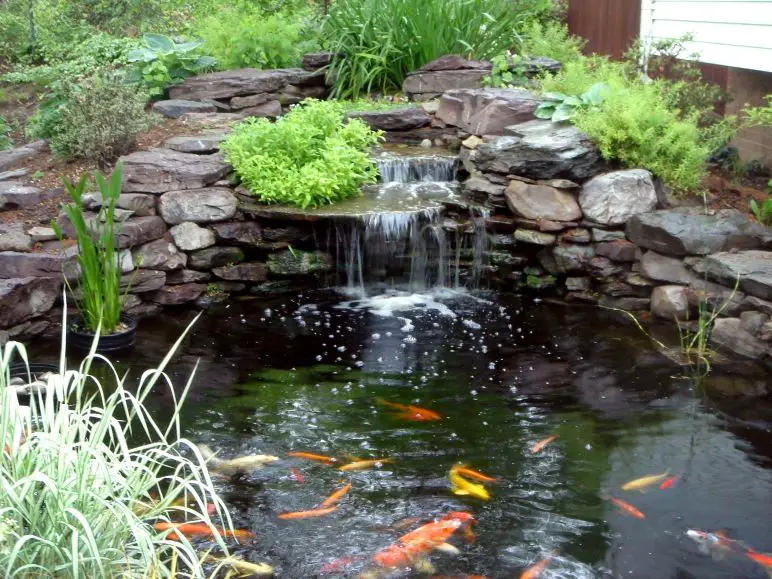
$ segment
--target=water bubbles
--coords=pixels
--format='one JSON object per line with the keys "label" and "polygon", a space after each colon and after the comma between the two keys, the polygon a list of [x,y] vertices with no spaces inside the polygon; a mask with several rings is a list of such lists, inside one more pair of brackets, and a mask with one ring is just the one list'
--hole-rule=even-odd
{"label": "water bubbles", "polygon": [[372,339],[375,340],[379,340],[381,337],[382,336],[378,333],[373,333],[371,336]]}
{"label": "water bubbles", "polygon": [[340,346],[336,348],[338,352],[342,352],[341,353],[346,351],[346,347],[344,346]]}
{"label": "water bubbles", "polygon": [[415,343],[418,341],[417,340],[414,336],[410,335],[407,335],[403,340],[403,342],[408,343]]}
{"label": "water bubbles", "polygon": [[317,355],[315,358],[317,362],[321,362],[323,358],[321,355]]}
{"label": "water bubbles", "polygon": [[589,451],[592,450],[592,446],[588,443],[589,444],[586,444],[584,448]]}

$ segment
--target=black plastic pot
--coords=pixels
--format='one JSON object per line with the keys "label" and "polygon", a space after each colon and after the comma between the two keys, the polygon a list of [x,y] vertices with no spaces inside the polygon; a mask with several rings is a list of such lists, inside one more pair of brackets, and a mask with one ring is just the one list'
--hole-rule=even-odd
{"label": "black plastic pot", "polygon": [[[98,352],[112,352],[129,348],[134,344],[136,335],[137,323],[135,318],[127,314],[122,314],[120,320],[128,326],[128,329],[122,332],[105,335],[101,335],[98,340],[97,349]],[[75,348],[86,351],[90,350],[94,340],[95,333],[80,330],[81,318],[76,315],[69,324],[67,335],[67,345]]]}

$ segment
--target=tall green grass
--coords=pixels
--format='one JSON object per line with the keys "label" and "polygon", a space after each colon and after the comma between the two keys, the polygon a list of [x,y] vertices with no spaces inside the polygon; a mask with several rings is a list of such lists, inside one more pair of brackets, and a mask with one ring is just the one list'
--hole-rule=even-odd
{"label": "tall green grass", "polygon": [[[46,391],[33,396],[28,407],[20,406],[14,388],[8,388],[10,362],[20,359],[27,364],[27,353],[22,345],[11,341],[0,350],[0,448],[4,449],[0,457],[0,576],[7,578],[73,578],[204,577],[197,553],[185,537],[178,543],[153,530],[153,522],[185,519],[213,525],[205,505],[215,503],[217,515],[232,532],[232,525],[224,504],[217,495],[203,459],[193,443],[181,437],[179,415],[193,376],[178,394],[163,371],[189,329],[190,325],[157,368],[143,372],[137,387],[130,387],[107,358],[95,353],[96,340],[78,370],[67,370],[63,337],[59,372],[49,375]],[[152,390],[164,389],[174,400],[173,414],[167,423],[156,422],[145,403]],[[102,382],[90,371],[95,361],[105,365]],[[181,497],[194,506],[171,506],[175,500]],[[228,553],[222,539],[216,534],[216,543]]]}
{"label": "tall green grass", "polygon": [[542,15],[549,7],[549,0],[420,0],[338,0],[331,5],[324,28],[329,50],[338,55],[332,63],[330,73],[334,83],[334,96],[340,98],[358,98],[374,91],[389,92],[400,91],[406,74],[443,55],[458,54],[473,58],[490,58],[517,44],[519,31],[528,19]]}

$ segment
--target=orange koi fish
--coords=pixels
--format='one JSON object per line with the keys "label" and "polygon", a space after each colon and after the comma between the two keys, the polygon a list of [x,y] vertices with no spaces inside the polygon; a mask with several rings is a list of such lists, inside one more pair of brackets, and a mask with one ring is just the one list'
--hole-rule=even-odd
{"label": "orange koi fish", "polygon": [[304,452],[288,452],[287,455],[291,457],[302,458],[315,461],[331,464],[336,462],[336,459],[333,457]]}
{"label": "orange koi fish", "polygon": [[329,562],[320,569],[320,574],[324,575],[333,574],[338,574],[343,573],[344,569],[361,558],[362,557],[345,556]]}
{"label": "orange koi fish", "polygon": [[484,474],[469,468],[462,464],[454,465],[455,470],[458,474],[467,476],[474,479],[485,482],[495,482],[498,480],[496,478],[485,475]]}
{"label": "orange koi fish", "polygon": [[351,482],[334,492],[321,503],[319,507],[321,509],[329,507],[338,503],[343,496],[347,494],[352,487]]}
{"label": "orange koi fish", "polygon": [[628,503],[622,500],[613,497],[609,497],[610,501],[624,512],[629,515],[639,519],[645,519],[645,515],[640,511]]}
{"label": "orange koi fish", "polygon": [[179,533],[188,537],[213,537],[216,533],[224,537],[240,539],[249,538],[254,538],[255,534],[249,531],[241,529],[235,530],[233,532],[214,527],[214,529],[207,525],[202,523],[178,523],[158,522],[152,526],[157,531],[161,532],[169,530],[173,531],[166,536],[173,540],[179,540]]}
{"label": "orange koi fish", "polygon": [[300,484],[304,484],[304,478],[300,471],[294,468],[290,468],[290,478],[291,478],[296,481]]}
{"label": "orange koi fish", "polygon": [[671,487],[675,483],[678,478],[677,476],[672,476],[668,477],[660,484],[659,489],[661,490],[665,490]]}
{"label": "orange koi fish", "polygon": [[395,416],[400,419],[414,421],[430,421],[441,420],[441,415],[433,411],[413,405],[406,405],[390,402],[385,400],[379,399],[379,403],[392,408],[403,411]]}
{"label": "orange koi fish", "polygon": [[541,576],[541,575],[549,564],[551,563],[553,557],[548,557],[536,563],[528,568],[520,575],[520,579],[536,579]]}
{"label": "orange koi fish", "polygon": [[545,447],[552,442],[558,438],[558,435],[553,435],[541,440],[534,444],[531,448],[531,453],[535,454],[541,451]]}
{"label": "orange koi fish", "polygon": [[356,461],[340,467],[338,470],[347,472],[352,471],[360,471],[370,469],[377,466],[380,466],[381,464],[390,463],[392,459],[385,458],[381,459],[373,459]]}
{"label": "orange koi fish", "polygon": [[458,530],[471,526],[474,522],[474,518],[469,512],[459,512],[447,513],[437,521],[426,524],[413,531],[402,536],[396,542],[373,555],[373,561],[382,568],[393,569],[410,567],[421,557],[436,549],[443,549],[447,540]]}
{"label": "orange koi fish", "polygon": [[282,513],[277,516],[281,519],[297,519],[319,517],[329,514],[337,510],[338,506],[334,506],[327,508],[321,508],[304,511],[290,512]]}
{"label": "orange koi fish", "polygon": [[757,552],[750,548],[746,553],[747,557],[757,563],[765,567],[772,571],[772,555]]}

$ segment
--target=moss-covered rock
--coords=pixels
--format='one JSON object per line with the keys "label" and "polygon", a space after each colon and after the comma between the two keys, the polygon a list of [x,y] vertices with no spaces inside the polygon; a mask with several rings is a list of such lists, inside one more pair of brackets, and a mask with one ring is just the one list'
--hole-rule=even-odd
{"label": "moss-covered rock", "polygon": [[289,250],[273,253],[268,256],[267,263],[268,270],[273,276],[280,277],[287,277],[308,275],[328,272],[332,270],[334,265],[332,256],[328,253],[319,251],[311,251]]}

